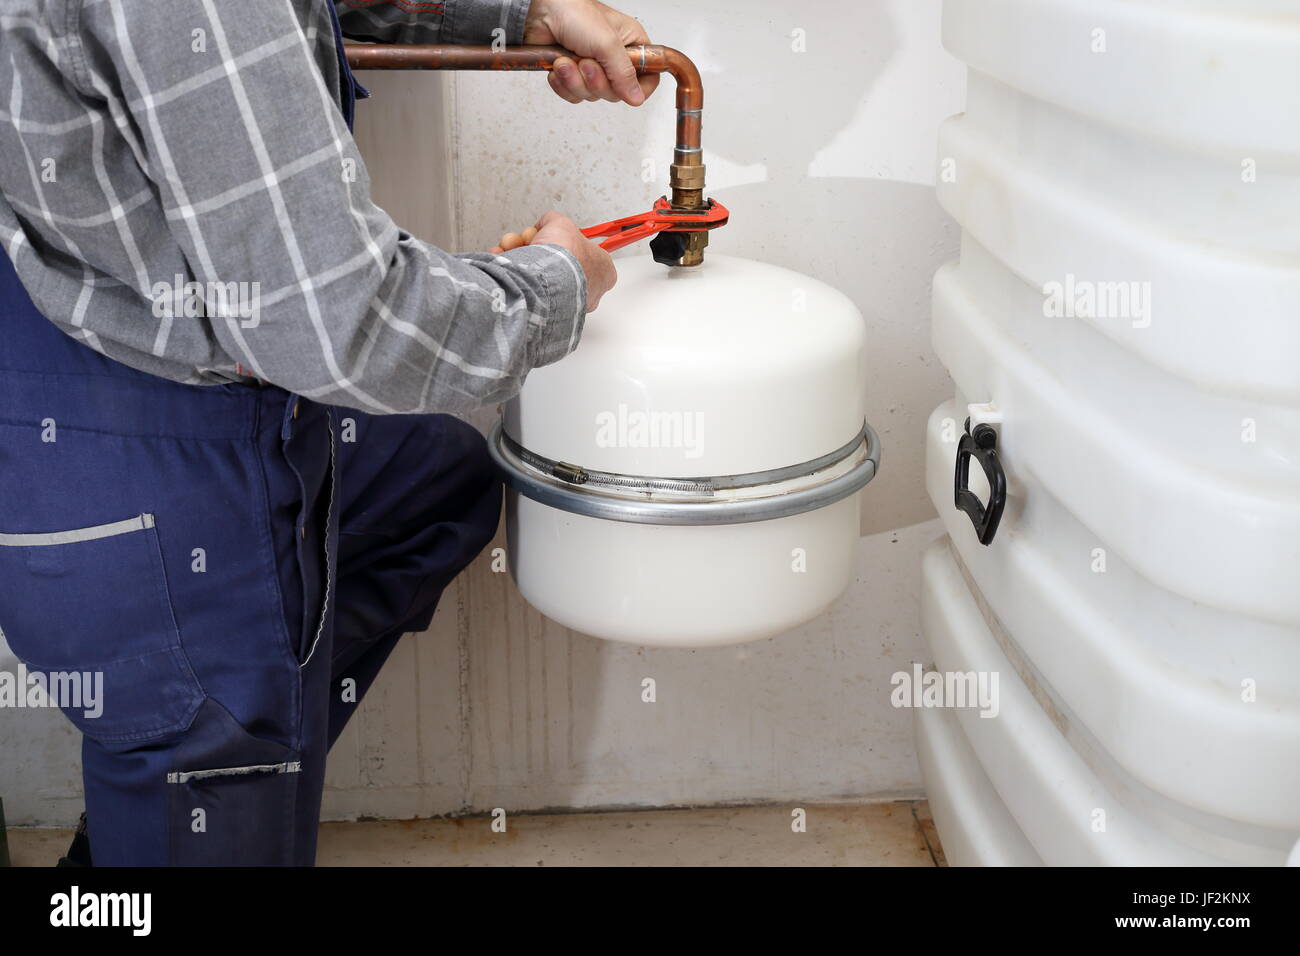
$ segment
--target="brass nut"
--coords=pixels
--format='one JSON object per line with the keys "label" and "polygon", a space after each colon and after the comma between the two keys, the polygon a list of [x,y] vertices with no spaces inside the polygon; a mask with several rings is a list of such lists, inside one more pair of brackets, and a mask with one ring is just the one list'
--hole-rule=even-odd
{"label": "brass nut", "polygon": [[673,163],[670,168],[670,183],[673,187],[703,189],[705,184],[705,166],[701,165],[695,166],[687,166]]}
{"label": "brass nut", "polygon": [[696,266],[702,264],[704,256],[704,250],[709,241],[709,233],[701,231],[689,234],[686,250],[680,262],[680,266],[687,267]]}

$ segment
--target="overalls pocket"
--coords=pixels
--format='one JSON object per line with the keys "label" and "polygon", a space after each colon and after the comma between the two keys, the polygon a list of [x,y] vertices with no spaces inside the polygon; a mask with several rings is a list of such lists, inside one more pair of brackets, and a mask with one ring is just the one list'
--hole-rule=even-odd
{"label": "overalls pocket", "polygon": [[11,649],[33,675],[41,675],[54,701],[86,736],[103,744],[146,743],[187,728],[204,696],[185,655],[173,614],[153,514],[143,514],[131,519],[68,531],[0,535],[0,628]]}
{"label": "overalls pocket", "polygon": [[302,764],[291,759],[272,763],[261,763],[201,770],[168,773],[170,864],[186,866],[280,866],[293,864],[294,796]]}
{"label": "overalls pocket", "polygon": [[187,866],[276,866],[303,862],[295,856],[296,803],[303,773],[302,754],[284,743],[251,734],[217,700],[206,698],[182,744],[171,754],[167,777],[169,864]]}

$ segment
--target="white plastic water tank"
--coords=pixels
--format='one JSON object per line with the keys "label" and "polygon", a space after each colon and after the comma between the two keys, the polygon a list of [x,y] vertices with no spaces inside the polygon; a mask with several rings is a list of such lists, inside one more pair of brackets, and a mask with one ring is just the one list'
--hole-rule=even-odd
{"label": "white plastic water tank", "polygon": [[[934,286],[934,344],[956,384],[956,398],[935,411],[929,425],[928,484],[949,533],[925,556],[922,623],[936,670],[998,672],[1001,701],[996,718],[965,709],[917,710],[919,753],[941,840],[954,863],[1143,864],[1282,863],[1300,835],[1300,224],[1300,3],[1271,0],[958,0],[945,4],[944,44],[969,65],[968,109],[941,134],[939,200],[963,227],[962,260],[939,271]],[[954,501],[954,457],[966,420],[993,428],[1008,490],[1000,527],[986,548]]]}
{"label": "white plastic water tank", "polygon": [[533,371],[488,443],[507,479],[507,522],[510,568],[524,597],[547,617],[596,637],[653,646],[710,646],[754,640],[787,631],[821,613],[848,586],[858,534],[859,490],[874,475],[880,458],[876,438],[864,420],[865,339],[861,314],[846,296],[820,282],[787,269],[711,253],[698,268],[667,268],[644,256],[619,260],[619,283],[588,320],[578,349],[560,363]]}

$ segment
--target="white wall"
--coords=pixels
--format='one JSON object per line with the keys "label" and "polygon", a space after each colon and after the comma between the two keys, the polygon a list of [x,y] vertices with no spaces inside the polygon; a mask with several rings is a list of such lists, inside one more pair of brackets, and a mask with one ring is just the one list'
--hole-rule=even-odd
{"label": "white wall", "polygon": [[[936,128],[964,99],[964,73],[939,45],[938,0],[811,0],[795,8],[772,0],[628,0],[623,8],[643,18],[652,39],[686,50],[702,66],[706,95],[704,139],[710,189],[733,209],[732,223],[713,237],[714,249],[788,265],[829,282],[852,296],[864,313],[870,339],[869,416],[885,443],[881,475],[863,492],[863,532],[855,584],[830,612],[790,635],[738,648],[674,651],[629,648],[574,634],[540,617],[483,558],[449,590],[428,634],[405,642],[331,756],[325,815],[406,817],[472,809],[838,800],[917,794],[920,786],[908,715],[888,705],[889,675],[922,655],[917,616],[920,548],[939,533],[921,481],[925,416],[952,388],[929,347],[929,277],[956,252],[957,233],[932,196]],[[379,198],[411,232],[458,250],[481,248],[554,206],[586,225],[645,209],[665,188],[672,141],[671,82],[641,111],[606,103],[571,106],[555,98],[538,74],[369,75],[375,98],[359,106],[359,135]],[[78,810],[75,742],[57,714],[1,714],[0,787],[12,824],[70,821]],[[658,703],[640,702],[641,680],[649,675],[658,684]],[[806,53],[792,50],[794,30],[804,30]],[[653,182],[640,179],[645,161],[653,163]]]}

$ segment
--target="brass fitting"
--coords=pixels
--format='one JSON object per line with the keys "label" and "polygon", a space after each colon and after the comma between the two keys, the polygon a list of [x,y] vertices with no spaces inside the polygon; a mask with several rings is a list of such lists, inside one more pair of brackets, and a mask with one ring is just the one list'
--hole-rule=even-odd
{"label": "brass fitting", "polygon": [[[697,209],[703,206],[706,167],[698,146],[693,149],[683,149],[680,145],[674,152],[674,162],[670,168],[671,205],[676,209]],[[685,250],[678,266],[691,267],[702,264],[704,251],[709,239],[707,230],[688,233]]]}

